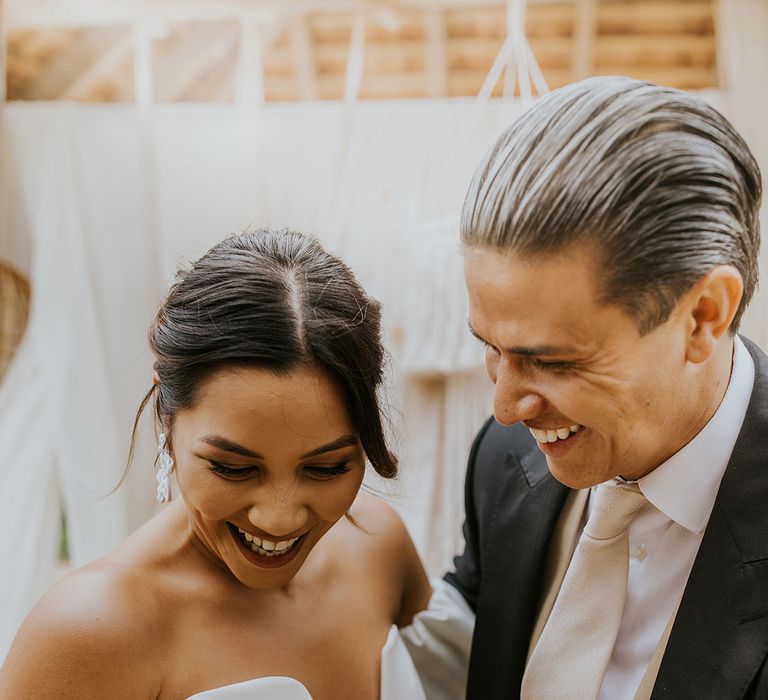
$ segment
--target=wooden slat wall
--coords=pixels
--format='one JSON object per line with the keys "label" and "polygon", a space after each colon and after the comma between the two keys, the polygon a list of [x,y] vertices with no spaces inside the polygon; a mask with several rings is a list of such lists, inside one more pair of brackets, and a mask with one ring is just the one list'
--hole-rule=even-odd
{"label": "wooden slat wall", "polygon": [[[624,74],[686,89],[717,88],[714,0],[600,0],[597,5],[591,55],[578,62],[589,66],[588,75]],[[72,99],[86,101],[129,101],[133,99],[133,58],[129,27],[115,28],[16,30],[9,35],[8,64],[8,98],[12,100],[47,99]],[[231,101],[234,97],[240,26],[235,20],[179,22],[153,44],[156,96],[158,101]],[[307,96],[307,80],[312,83],[310,94],[321,99],[339,99],[343,94],[353,16],[351,12],[314,12],[306,17],[299,29],[309,43],[304,55],[312,59],[299,76],[295,35],[287,27],[271,40],[265,56],[265,93],[268,100],[295,100]],[[371,11],[366,33],[365,60],[361,98],[423,97],[431,94],[429,80],[429,35],[426,12],[412,7],[388,7],[384,20]],[[441,10],[444,95],[451,96],[477,95],[506,34],[505,5],[491,2],[487,5]],[[526,34],[550,87],[560,86],[577,78],[574,62],[575,2],[565,0],[561,3],[531,4],[526,13]]]}

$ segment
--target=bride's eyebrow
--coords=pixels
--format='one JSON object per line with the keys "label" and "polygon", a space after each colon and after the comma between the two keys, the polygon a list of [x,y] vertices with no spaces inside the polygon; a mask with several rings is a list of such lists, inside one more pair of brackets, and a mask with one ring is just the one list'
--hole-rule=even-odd
{"label": "bride's eyebrow", "polygon": [[243,456],[258,459],[264,459],[262,455],[221,436],[215,435],[208,435],[201,438],[201,441],[224,451],[234,453]]}
{"label": "bride's eyebrow", "polygon": [[[260,453],[253,451],[226,438],[216,435],[208,435],[201,438],[201,441],[219,449],[246,457],[263,460],[265,458]],[[358,439],[354,436],[350,434],[339,437],[333,441],[303,454],[300,458],[304,459],[358,444]]]}
{"label": "bride's eyebrow", "polygon": [[358,445],[358,441],[355,436],[348,434],[322,446],[308,452],[302,455],[301,459],[317,456],[325,453],[334,451],[346,447]]}

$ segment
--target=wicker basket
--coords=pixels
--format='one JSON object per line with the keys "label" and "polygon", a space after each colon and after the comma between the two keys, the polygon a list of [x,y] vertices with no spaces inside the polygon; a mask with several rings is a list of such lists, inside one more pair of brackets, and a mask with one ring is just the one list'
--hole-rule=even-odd
{"label": "wicker basket", "polygon": [[8,263],[0,259],[0,382],[6,373],[14,353],[21,339],[27,324],[30,299],[30,284],[26,277]]}

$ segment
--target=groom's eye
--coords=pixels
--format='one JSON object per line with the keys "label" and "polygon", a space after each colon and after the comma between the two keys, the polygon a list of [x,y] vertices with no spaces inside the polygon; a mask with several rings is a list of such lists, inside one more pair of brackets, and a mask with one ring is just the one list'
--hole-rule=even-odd
{"label": "groom's eye", "polygon": [[556,372],[565,372],[573,369],[574,367],[573,363],[565,361],[547,361],[538,359],[534,359],[533,364],[541,369]]}

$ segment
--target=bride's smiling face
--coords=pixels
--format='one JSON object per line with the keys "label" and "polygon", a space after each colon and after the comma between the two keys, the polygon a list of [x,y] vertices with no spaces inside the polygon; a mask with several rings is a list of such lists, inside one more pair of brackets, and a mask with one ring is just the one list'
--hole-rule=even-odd
{"label": "bride's smiling face", "polygon": [[253,367],[223,367],[206,379],[194,404],[176,414],[171,441],[178,483],[195,537],[213,559],[224,566],[244,585],[256,589],[276,588],[290,582],[320,538],[348,511],[358,492],[365,470],[365,455],[354,430],[340,387],[328,373],[316,367],[299,368],[283,374]]}

